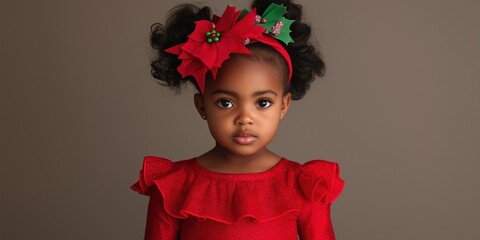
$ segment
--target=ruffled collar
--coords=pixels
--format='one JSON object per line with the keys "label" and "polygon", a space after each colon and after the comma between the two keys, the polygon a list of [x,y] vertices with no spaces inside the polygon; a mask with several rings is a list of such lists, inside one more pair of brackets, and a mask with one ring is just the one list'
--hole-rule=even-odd
{"label": "ruffled collar", "polygon": [[216,172],[208,169],[204,167],[198,163],[197,158],[193,158],[187,161],[191,161],[191,165],[197,176],[202,177],[206,177],[212,179],[230,181],[258,181],[265,180],[285,172],[288,162],[285,158],[281,158],[274,166],[267,170],[262,172],[256,173],[226,173]]}
{"label": "ruffled collar", "polygon": [[316,202],[332,203],[339,194],[343,188],[343,181],[339,177],[338,164],[322,160],[314,160],[302,165],[283,158],[271,168],[263,172],[242,174],[232,173],[222,173],[209,170],[199,164],[195,158],[174,163],[167,159],[149,156],[145,157],[143,168],[140,172],[139,181],[133,185],[132,189],[142,194],[150,195],[152,191],[159,191],[162,197],[165,211],[170,215],[176,218],[183,219],[193,216],[203,219],[209,219],[228,224],[232,224],[244,219],[249,218],[257,222],[265,222],[280,218],[287,214],[300,212],[305,201]]}

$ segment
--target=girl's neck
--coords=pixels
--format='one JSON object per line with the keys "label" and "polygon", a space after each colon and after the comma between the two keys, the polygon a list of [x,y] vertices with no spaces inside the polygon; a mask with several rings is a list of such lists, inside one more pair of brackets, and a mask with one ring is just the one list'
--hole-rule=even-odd
{"label": "girl's neck", "polygon": [[227,150],[217,145],[217,146],[212,149],[201,156],[197,157],[197,161],[200,165],[209,170],[217,172],[226,173],[256,173],[265,171],[276,165],[280,160],[282,158],[269,150],[265,148],[259,151],[252,155],[237,155],[233,154]]}

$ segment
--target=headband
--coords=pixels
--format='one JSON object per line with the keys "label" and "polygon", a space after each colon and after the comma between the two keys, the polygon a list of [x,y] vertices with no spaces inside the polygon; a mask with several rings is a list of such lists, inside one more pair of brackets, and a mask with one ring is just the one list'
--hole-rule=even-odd
{"label": "headband", "polygon": [[247,10],[237,11],[235,7],[227,6],[221,17],[214,16],[212,21],[206,20],[195,21],[195,29],[188,37],[187,41],[169,48],[164,51],[177,55],[181,63],[177,69],[180,74],[184,78],[190,75],[194,77],[202,93],[204,92],[205,78],[206,73],[210,71],[215,79],[218,71],[224,61],[230,58],[230,54],[235,53],[251,55],[250,50],[245,45],[256,42],[260,42],[270,46],[283,56],[287,63],[288,67],[288,84],[292,76],[292,64],[289,54],[277,39],[287,44],[294,42],[290,35],[290,26],[294,21],[282,17],[287,12],[284,6],[272,3],[265,11],[262,16],[256,15],[256,8],[249,12]]}

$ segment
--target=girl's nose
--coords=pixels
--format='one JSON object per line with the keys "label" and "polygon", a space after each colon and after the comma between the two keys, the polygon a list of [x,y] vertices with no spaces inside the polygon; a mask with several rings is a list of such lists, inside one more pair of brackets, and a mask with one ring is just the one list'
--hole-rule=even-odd
{"label": "girl's nose", "polygon": [[248,125],[253,124],[253,119],[250,113],[247,109],[242,109],[240,110],[239,111],[237,117],[235,120],[235,123],[238,125]]}

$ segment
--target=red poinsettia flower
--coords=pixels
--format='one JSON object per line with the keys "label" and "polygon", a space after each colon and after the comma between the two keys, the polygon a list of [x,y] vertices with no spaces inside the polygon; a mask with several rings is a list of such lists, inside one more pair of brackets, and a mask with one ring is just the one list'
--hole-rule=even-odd
{"label": "red poinsettia flower", "polygon": [[235,7],[228,6],[220,18],[214,23],[207,20],[195,21],[196,26],[194,30],[188,37],[187,42],[171,47],[164,51],[178,55],[181,63],[177,69],[183,78],[190,75],[196,79],[202,93],[204,92],[205,75],[209,70],[215,78],[219,69],[224,61],[229,59],[231,53],[252,54],[244,45],[244,40],[261,38],[265,29],[260,26],[254,25],[256,14],[255,8],[239,20],[238,19],[242,11],[236,11]]}

